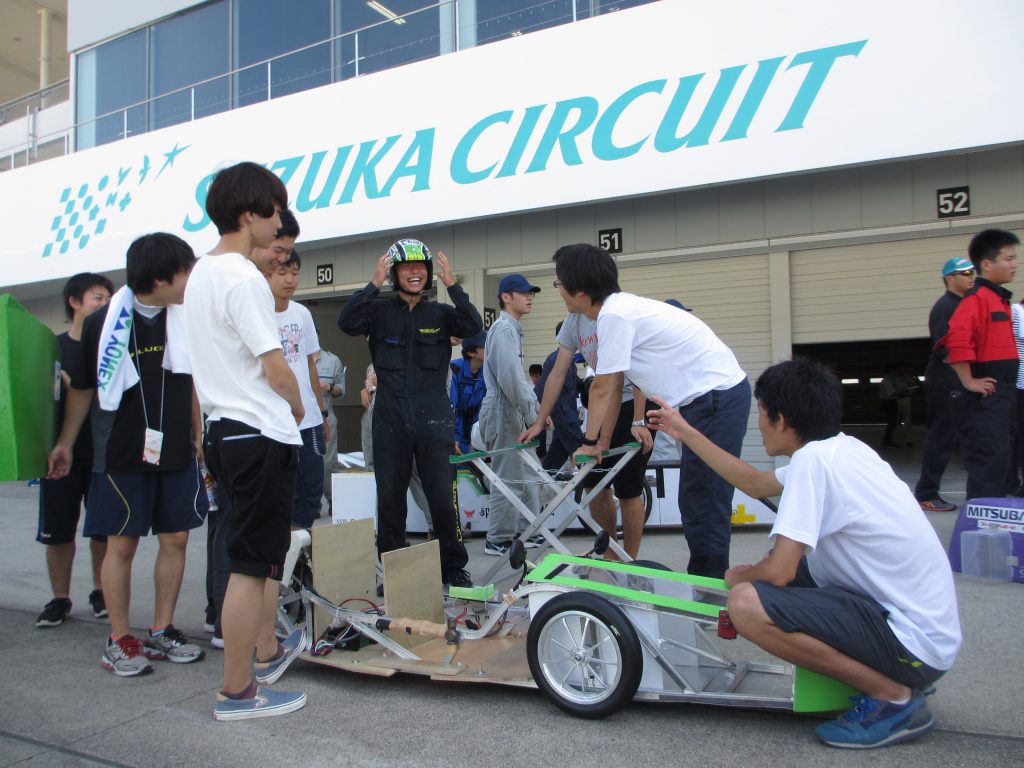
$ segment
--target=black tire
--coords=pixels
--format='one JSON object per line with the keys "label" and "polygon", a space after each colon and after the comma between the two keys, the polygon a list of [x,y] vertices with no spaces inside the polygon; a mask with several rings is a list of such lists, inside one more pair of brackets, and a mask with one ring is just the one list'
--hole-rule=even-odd
{"label": "black tire", "polygon": [[[642,494],[644,501],[644,521],[645,525],[649,519],[653,509],[654,492],[650,485],[649,481],[645,477],[642,490]],[[574,491],[574,497],[577,504],[581,502],[586,489],[579,487]],[[621,530],[621,524],[619,524],[616,529]]]}
{"label": "black tire", "polygon": [[637,559],[628,564],[637,566],[644,567],[656,570],[671,572],[673,570],[665,565],[659,562],[651,560]]}
{"label": "black tire", "polygon": [[640,683],[643,667],[642,648],[635,630],[621,609],[599,595],[581,592],[558,595],[548,601],[531,621],[527,639],[527,654],[532,676],[538,687],[554,704],[567,713],[583,718],[598,719],[614,714],[633,699]]}

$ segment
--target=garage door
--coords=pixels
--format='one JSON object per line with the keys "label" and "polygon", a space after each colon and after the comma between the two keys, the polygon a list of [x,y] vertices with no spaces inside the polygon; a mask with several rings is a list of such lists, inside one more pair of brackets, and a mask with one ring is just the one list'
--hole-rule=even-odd
{"label": "garage door", "polygon": [[943,291],[940,273],[941,264],[953,256],[965,256],[968,236],[958,235],[792,252],[790,261],[793,344],[928,337],[927,317],[933,304]]}

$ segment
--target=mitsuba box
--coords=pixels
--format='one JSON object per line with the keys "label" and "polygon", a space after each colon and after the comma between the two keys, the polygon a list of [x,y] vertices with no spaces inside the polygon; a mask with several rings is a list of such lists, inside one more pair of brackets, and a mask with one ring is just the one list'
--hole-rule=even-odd
{"label": "mitsuba box", "polygon": [[56,423],[57,403],[60,396],[59,361],[59,345],[52,331],[30,313],[8,293],[0,296],[0,481],[27,480],[46,475],[47,457],[53,445],[58,427]]}
{"label": "mitsuba box", "polygon": [[1024,584],[1024,498],[975,498],[967,501],[961,509],[950,543],[948,553],[952,569],[969,577],[989,581],[1013,581]]}

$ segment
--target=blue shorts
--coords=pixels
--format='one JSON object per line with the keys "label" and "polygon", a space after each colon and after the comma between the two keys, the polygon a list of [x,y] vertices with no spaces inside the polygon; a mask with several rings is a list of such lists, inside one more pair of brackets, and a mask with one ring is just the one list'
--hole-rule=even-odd
{"label": "blue shorts", "polygon": [[139,474],[93,473],[87,505],[84,536],[110,535],[139,537],[154,533],[174,533],[193,529],[202,525],[208,511],[208,497],[195,459],[185,470]]}
{"label": "blue shorts", "polygon": [[871,597],[839,587],[820,587],[815,583],[803,557],[794,581],[782,588],[762,581],[752,582],[763,608],[774,624],[787,633],[800,632],[815,638],[895,681],[916,689],[926,688],[945,673],[921,662],[902,645],[888,624],[886,609]]}

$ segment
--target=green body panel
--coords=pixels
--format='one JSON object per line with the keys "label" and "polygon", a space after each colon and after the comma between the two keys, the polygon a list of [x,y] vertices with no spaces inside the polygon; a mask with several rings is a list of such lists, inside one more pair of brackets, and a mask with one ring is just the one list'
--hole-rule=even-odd
{"label": "green body panel", "polygon": [[55,439],[57,404],[55,392],[60,354],[59,345],[52,331],[30,313],[8,293],[0,296],[0,481],[27,480],[46,475],[47,458]]}
{"label": "green body panel", "polygon": [[850,704],[849,697],[857,695],[859,692],[847,685],[836,680],[796,665],[795,670],[793,712],[825,712],[849,709]]}
{"label": "green body panel", "polygon": [[539,565],[528,574],[527,579],[532,582],[541,582],[562,585],[619,598],[673,609],[710,618],[717,619],[721,607],[623,587],[577,578],[567,573],[567,569],[559,569],[564,565],[582,565],[593,569],[624,573],[688,584],[692,586],[713,588],[724,590],[728,588],[723,580],[638,566],[627,563],[595,560],[558,554],[550,554],[543,559]]}
{"label": "green body panel", "polygon": [[[564,565],[582,565],[589,568],[636,575],[687,584],[692,586],[728,590],[724,580],[638,566],[628,563],[602,561],[549,553],[528,576],[528,580],[535,583],[551,583],[641,603],[678,610],[682,612],[717,619],[720,610],[719,606],[675,598],[579,578],[570,575]],[[857,691],[838,681],[795,665],[793,712],[824,712],[848,709],[850,696],[856,695]]]}

